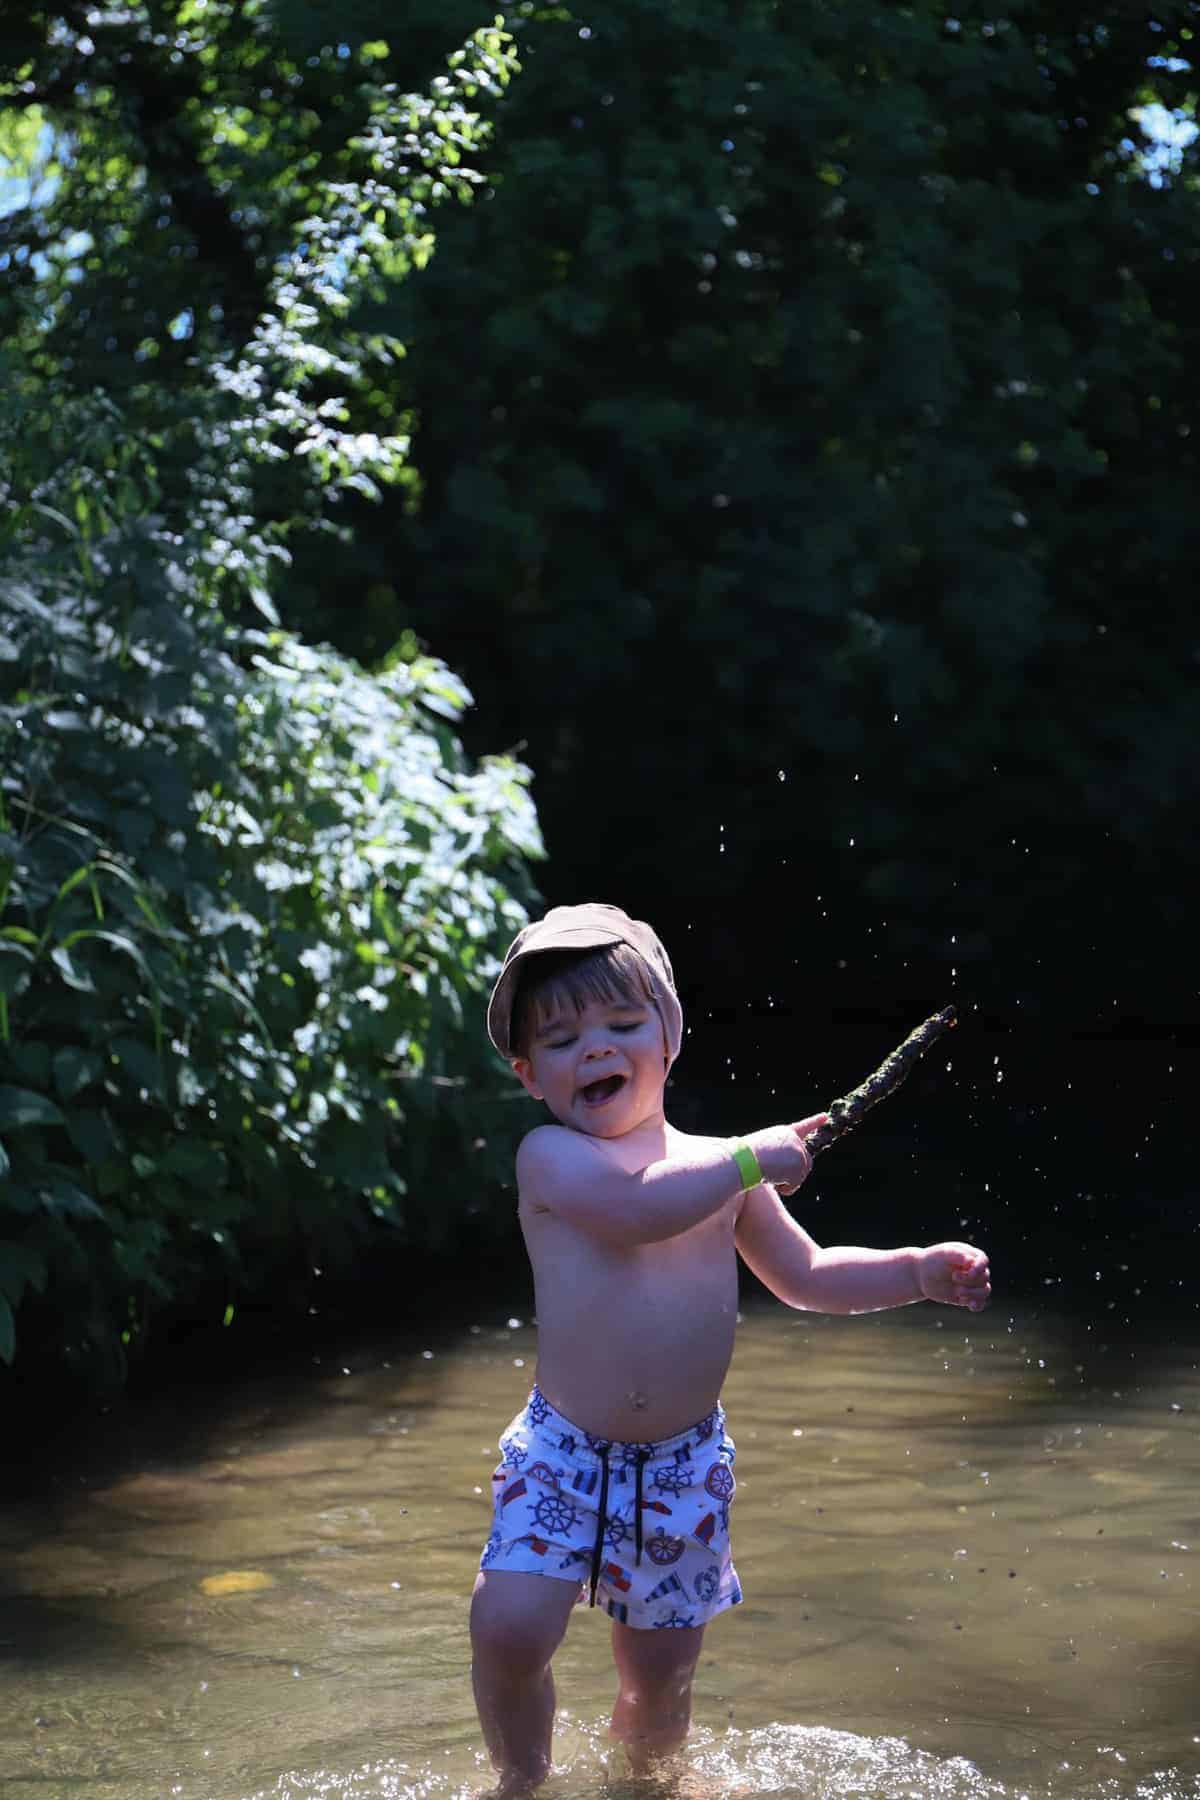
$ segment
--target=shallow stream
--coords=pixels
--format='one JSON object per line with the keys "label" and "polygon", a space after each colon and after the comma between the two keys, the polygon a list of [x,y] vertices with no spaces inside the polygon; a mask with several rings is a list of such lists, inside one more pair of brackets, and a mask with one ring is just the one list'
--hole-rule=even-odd
{"label": "shallow stream", "polygon": [[[739,1456],[733,1543],[747,1602],[710,1628],[697,1680],[695,1729],[682,1774],[655,1793],[705,1796],[1060,1797],[1200,1795],[1200,1594],[1200,1333],[1192,1326],[1147,1345],[1108,1327],[992,1311],[978,1318],[925,1307],[855,1320],[822,1319],[755,1302],[744,1315],[725,1400]],[[488,1785],[469,1690],[465,1600],[487,1524],[489,1478],[500,1433],[533,1377],[533,1329],[513,1309],[435,1338],[357,1345],[180,1405],[176,1421],[0,1506],[0,1797],[4,1800],[377,1800],[470,1794]],[[649,1793],[627,1779],[605,1736],[612,1686],[605,1619],[577,1612],[556,1666],[562,1708],[552,1800]]]}

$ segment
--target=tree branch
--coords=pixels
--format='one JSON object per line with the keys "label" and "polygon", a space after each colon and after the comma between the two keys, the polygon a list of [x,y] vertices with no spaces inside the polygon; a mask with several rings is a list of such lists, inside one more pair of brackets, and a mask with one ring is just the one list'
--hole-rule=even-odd
{"label": "tree branch", "polygon": [[911,1069],[940,1036],[956,1024],[956,1008],[950,1006],[931,1016],[913,1031],[862,1084],[848,1095],[832,1101],[828,1109],[832,1121],[805,1139],[806,1146],[814,1156],[832,1145],[838,1138],[856,1127],[871,1108],[892,1092],[904,1081]]}

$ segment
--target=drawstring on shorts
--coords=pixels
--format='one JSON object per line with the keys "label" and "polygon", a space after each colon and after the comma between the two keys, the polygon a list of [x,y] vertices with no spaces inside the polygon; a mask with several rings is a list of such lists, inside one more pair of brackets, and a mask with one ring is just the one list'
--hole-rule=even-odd
{"label": "drawstring on shorts", "polygon": [[642,1483],[644,1465],[650,1454],[649,1450],[638,1449],[636,1461],[635,1531],[636,1565],[640,1565],[643,1543],[643,1488]]}
{"label": "drawstring on shorts", "polygon": [[597,1529],[591,1564],[589,1606],[594,1607],[603,1551],[603,1541],[606,1519],[609,1479],[608,1444],[603,1444],[599,1451],[601,1462],[601,1480],[599,1500]]}
{"label": "drawstring on shorts", "polygon": [[[589,1606],[595,1608],[597,1587],[603,1554],[603,1542],[607,1519],[607,1504],[609,1485],[609,1444],[605,1443],[599,1447],[601,1466],[601,1480],[598,1507],[597,1531],[591,1560]],[[640,1565],[643,1545],[643,1470],[651,1451],[640,1446],[635,1453],[635,1565]]]}

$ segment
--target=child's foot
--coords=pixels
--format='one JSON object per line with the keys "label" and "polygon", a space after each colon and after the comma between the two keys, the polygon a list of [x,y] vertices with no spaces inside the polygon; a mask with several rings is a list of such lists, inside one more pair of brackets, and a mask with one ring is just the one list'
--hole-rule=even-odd
{"label": "child's foot", "polygon": [[632,1755],[626,1745],[627,1772],[610,1779],[609,1793],[613,1800],[665,1800],[711,1800],[711,1786],[705,1786],[678,1751],[655,1755],[642,1751]]}
{"label": "child's foot", "polygon": [[[708,1776],[675,1758],[630,1774],[627,1786],[620,1791],[631,1800],[678,1800],[713,1800],[714,1788]],[[749,1800],[752,1790],[746,1787],[731,1789],[722,1786],[720,1790],[723,1800]]]}
{"label": "child's foot", "polygon": [[543,1777],[536,1780],[528,1776],[513,1772],[502,1775],[495,1787],[479,1791],[475,1800],[521,1800],[521,1797],[531,1795],[542,1783]]}

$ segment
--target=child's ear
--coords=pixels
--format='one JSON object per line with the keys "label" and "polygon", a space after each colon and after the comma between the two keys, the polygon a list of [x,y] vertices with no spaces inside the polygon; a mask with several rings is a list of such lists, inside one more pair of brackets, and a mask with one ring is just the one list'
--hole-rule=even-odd
{"label": "child's ear", "polygon": [[544,1100],[544,1095],[534,1076],[532,1064],[527,1058],[518,1057],[512,1059],[511,1064],[513,1071],[522,1085],[532,1098],[539,1101]]}

